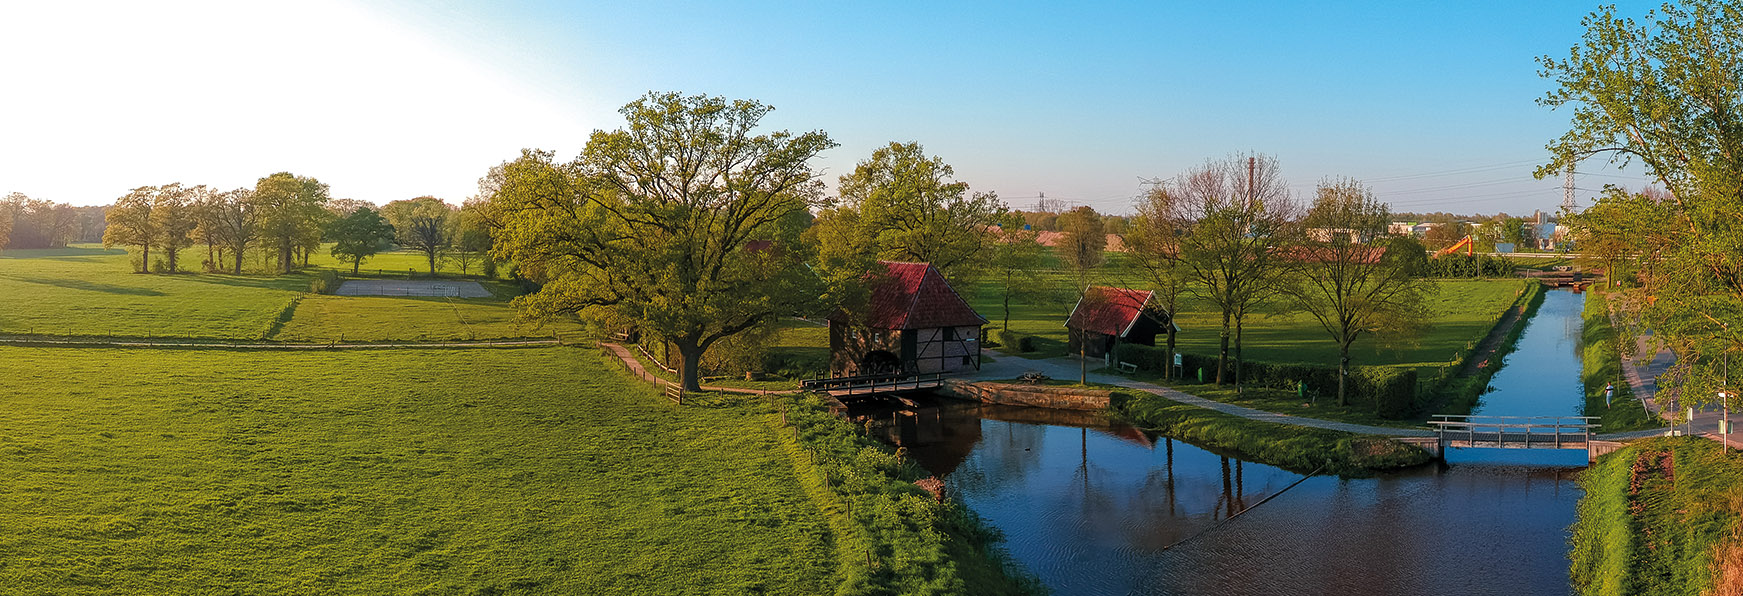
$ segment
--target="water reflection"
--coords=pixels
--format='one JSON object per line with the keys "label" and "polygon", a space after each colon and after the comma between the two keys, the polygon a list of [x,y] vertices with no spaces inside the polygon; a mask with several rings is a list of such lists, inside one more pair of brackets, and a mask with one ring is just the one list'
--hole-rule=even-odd
{"label": "water reflection", "polygon": [[[1576,416],[1581,414],[1584,401],[1583,386],[1580,373],[1583,365],[1579,353],[1583,325],[1581,315],[1585,296],[1568,290],[1545,291],[1544,301],[1533,318],[1527,321],[1514,351],[1504,359],[1504,365],[1489,382],[1494,390],[1482,396],[1473,414],[1501,416]],[[1503,364],[1491,361],[1490,366]]]}
{"label": "water reflection", "polygon": [[[874,429],[899,442],[926,468],[945,477],[952,493],[1003,532],[1012,555],[1060,594],[1567,594],[1566,530],[1579,495],[1568,469],[1470,463],[1361,480],[1315,477],[1224,525],[1219,523],[1295,483],[1300,475],[1136,431],[1095,414],[944,403],[914,417],[892,412],[866,416]],[[1491,456],[1473,453],[1461,461],[1480,462]]]}

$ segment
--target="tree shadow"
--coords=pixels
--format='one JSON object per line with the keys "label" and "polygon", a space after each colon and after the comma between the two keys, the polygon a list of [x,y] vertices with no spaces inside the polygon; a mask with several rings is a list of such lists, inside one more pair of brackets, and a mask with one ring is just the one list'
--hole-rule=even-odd
{"label": "tree shadow", "polygon": [[98,247],[65,247],[61,248],[37,249],[11,249],[0,252],[0,259],[16,259],[55,258],[59,260],[94,260],[94,257],[122,255],[126,255],[127,251],[123,249],[106,249]]}
{"label": "tree shadow", "polygon": [[164,296],[164,292],[146,288],[131,287],[72,279],[49,279],[0,274],[0,278],[29,283],[79,290],[113,294],[143,296]]}

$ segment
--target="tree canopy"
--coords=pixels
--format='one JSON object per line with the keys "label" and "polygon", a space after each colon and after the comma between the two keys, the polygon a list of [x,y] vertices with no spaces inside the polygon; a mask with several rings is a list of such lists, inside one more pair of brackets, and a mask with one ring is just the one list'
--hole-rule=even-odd
{"label": "tree canopy", "polygon": [[569,163],[556,162],[550,152],[530,150],[503,166],[499,176],[486,176],[491,190],[485,219],[496,224],[494,254],[520,264],[522,272],[545,284],[539,292],[517,299],[517,305],[532,314],[596,311],[670,341],[680,352],[683,386],[698,390],[698,366],[706,350],[719,341],[784,316],[815,312],[824,293],[819,280],[804,264],[800,229],[822,189],[808,161],[835,144],[825,133],[753,132],[772,108],[756,101],[671,93],[651,93],[621,108],[626,128],[594,132],[581,155]]}
{"label": "tree canopy", "polygon": [[329,198],[328,186],[313,178],[299,176],[286,172],[281,172],[259,179],[253,194],[259,234],[277,253],[279,266],[282,272],[288,273],[297,266],[296,255],[319,245],[322,227],[328,214],[324,208]]}
{"label": "tree canopy", "polygon": [[937,156],[926,156],[920,143],[891,143],[874,151],[870,158],[859,163],[852,174],[839,177],[839,197],[820,214],[813,235],[826,264],[855,270],[855,275],[869,270],[870,261],[887,260],[930,263],[948,277],[957,277],[980,264],[996,240],[991,228],[1000,224],[1007,210],[993,192],[971,192],[967,183],[953,180],[954,169]]}
{"label": "tree canopy", "polygon": [[1743,319],[1743,145],[1743,65],[1736,60],[1743,48],[1743,7],[1719,0],[1693,0],[1647,12],[1640,21],[1619,14],[1614,6],[1605,6],[1583,19],[1584,38],[1563,57],[1541,57],[1542,74],[1556,85],[1540,102],[1548,108],[1572,108],[1570,130],[1547,147],[1554,158],[1537,170],[1540,177],[1554,175],[1584,159],[1600,155],[1625,166],[1638,162],[1665,192],[1661,199],[1618,190],[1607,192],[1580,222],[1587,237],[1621,238],[1632,230],[1654,229],[1653,244],[1626,257],[1636,262],[1642,288],[1622,292],[1616,302],[1652,333],[1653,340],[1676,350],[1678,363],[1659,380],[1663,386],[1682,388],[1683,399],[1696,403],[1712,401],[1725,378],[1727,356],[1743,350],[1743,330],[1732,326]]}
{"label": "tree canopy", "polygon": [[373,207],[361,206],[353,211],[332,221],[327,228],[326,237],[335,243],[330,250],[330,255],[353,265],[353,274],[357,273],[362,261],[388,248],[394,237],[394,228]]}
{"label": "tree canopy", "polygon": [[451,244],[452,221],[456,216],[454,207],[435,197],[425,196],[412,199],[393,201],[383,206],[381,212],[391,225],[398,243],[402,246],[424,253],[427,259],[430,275],[436,275],[438,258],[447,251]]}

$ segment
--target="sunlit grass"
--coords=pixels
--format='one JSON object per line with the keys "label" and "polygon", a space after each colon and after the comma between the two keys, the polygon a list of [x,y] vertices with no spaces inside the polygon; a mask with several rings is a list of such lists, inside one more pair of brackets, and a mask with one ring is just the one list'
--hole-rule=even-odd
{"label": "sunlit grass", "polygon": [[0,348],[0,478],[0,587],[17,594],[250,594],[719,593],[817,594],[831,592],[838,563],[828,522],[800,485],[768,408],[753,400],[678,407],[608,367],[595,352],[563,348],[499,350],[397,350],[367,353]]}

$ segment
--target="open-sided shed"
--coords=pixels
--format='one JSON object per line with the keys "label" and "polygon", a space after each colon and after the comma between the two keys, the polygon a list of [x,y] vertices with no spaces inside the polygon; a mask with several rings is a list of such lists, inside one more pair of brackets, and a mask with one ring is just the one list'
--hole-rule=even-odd
{"label": "open-sided shed", "polygon": [[1166,331],[1165,325],[1173,324],[1168,317],[1153,305],[1154,292],[1119,288],[1094,286],[1087,288],[1065,323],[1069,333],[1069,351],[1073,354],[1081,353],[1089,357],[1105,357],[1113,352],[1117,343],[1134,343],[1151,346],[1155,345],[1155,336]]}
{"label": "open-sided shed", "polygon": [[949,284],[937,269],[928,264],[882,261],[885,271],[872,277],[870,291],[864,312],[852,313],[839,309],[829,317],[830,345],[830,376],[835,377],[948,373],[980,370],[980,333],[986,322]]}

